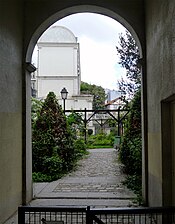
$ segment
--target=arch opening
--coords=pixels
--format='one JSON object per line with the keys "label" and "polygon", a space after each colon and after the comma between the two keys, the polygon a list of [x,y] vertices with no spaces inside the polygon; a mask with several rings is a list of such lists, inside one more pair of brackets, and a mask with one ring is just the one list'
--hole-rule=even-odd
{"label": "arch opening", "polygon": [[143,56],[143,53],[142,46],[141,42],[136,32],[130,24],[123,18],[118,14],[108,9],[102,7],[89,5],[82,5],[80,6],[70,7],[63,10],[59,11],[55,14],[50,17],[41,24],[40,25],[35,32],[31,38],[30,42],[27,49],[25,62],[31,62],[32,54],[35,46],[39,38],[43,33],[46,30],[54,23],[59,20],[67,16],[78,13],[83,13],[87,12],[99,14],[109,17],[115,20],[124,26],[132,35],[136,41],[137,45],[139,48],[140,58],[144,57]]}
{"label": "arch opening", "polygon": [[141,44],[141,43],[136,32],[135,31],[126,20],[122,18],[117,14],[107,9],[99,7],[91,6],[83,5],[85,6],[79,6],[68,8],[64,10],[58,12],[52,16],[50,17],[40,25],[33,35],[28,46],[26,56],[26,62],[31,62],[32,54],[35,46],[39,38],[46,29],[55,22],[60,19],[72,14],[87,12],[87,11],[90,12],[101,14],[109,17],[119,22],[127,28],[136,40],[138,46],[139,46],[140,55],[141,59],[143,55]]}

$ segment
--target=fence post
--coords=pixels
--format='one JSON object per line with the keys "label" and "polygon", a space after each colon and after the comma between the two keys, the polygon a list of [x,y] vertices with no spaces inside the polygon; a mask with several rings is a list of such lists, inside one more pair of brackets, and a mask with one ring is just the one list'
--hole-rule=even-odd
{"label": "fence post", "polygon": [[87,127],[87,109],[85,107],[85,111],[84,109],[85,113],[84,122],[85,133],[84,134],[85,140],[85,145],[87,142],[87,129],[86,131]]}
{"label": "fence post", "polygon": [[87,206],[86,215],[86,224],[93,224],[93,221],[90,209],[90,206]]}
{"label": "fence post", "polygon": [[23,207],[18,207],[18,224],[25,224],[25,209],[24,211]]}

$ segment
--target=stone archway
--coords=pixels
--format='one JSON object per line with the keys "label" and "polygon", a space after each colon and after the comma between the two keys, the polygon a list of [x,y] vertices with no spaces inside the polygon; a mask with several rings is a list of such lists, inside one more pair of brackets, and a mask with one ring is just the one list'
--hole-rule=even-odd
{"label": "stone archway", "polygon": [[30,62],[34,47],[37,41],[44,31],[49,27],[55,22],[69,15],[77,13],[89,12],[94,13],[101,14],[109,17],[117,21],[123,25],[132,35],[136,41],[137,44],[139,48],[140,54],[141,59],[144,55],[143,51],[145,47],[144,46],[144,38],[136,32],[132,25],[125,19],[115,12],[106,8],[101,7],[92,5],[77,5],[79,6],[69,7],[63,10],[61,10],[55,13],[47,18],[40,24],[39,25],[32,34],[31,38],[28,41],[28,42],[26,50],[25,59],[26,62]]}
{"label": "stone archway", "polygon": [[[39,38],[46,29],[52,24],[58,20],[64,17],[72,14],[82,12],[80,13],[87,12],[98,13],[112,18],[119,22],[127,28],[131,33],[135,39],[139,47],[140,51],[141,59],[143,58],[144,52],[143,54],[144,48],[144,39],[141,39],[141,35],[138,35],[134,28],[132,27],[130,23],[119,14],[107,8],[91,5],[79,5],[77,6],[67,7],[61,10],[58,9],[56,13],[54,13],[50,16],[44,19],[41,18],[39,25],[35,27],[35,31],[30,34],[32,35],[26,35],[24,51],[25,52],[24,57],[24,63],[30,64],[33,51],[36,43]],[[31,142],[28,140],[31,139],[31,134],[29,130],[30,128],[30,120],[26,118],[30,117],[28,111],[27,113],[30,103],[30,76],[29,72],[24,72],[23,88],[25,92],[23,92],[24,98],[24,106],[23,106],[25,114],[24,120],[25,126],[25,135],[24,133],[25,138],[23,150],[25,150],[23,154],[25,158],[22,159],[24,160],[23,167],[23,173],[25,173],[23,176],[23,205],[27,202],[31,196]],[[147,182],[145,173],[147,168],[146,167],[145,158],[147,157],[144,151],[143,173],[145,178],[144,178],[143,188],[144,186],[144,195],[146,199],[146,186],[145,188]],[[143,79],[143,93],[145,90],[145,82]],[[144,58],[141,62],[144,64]],[[143,67],[143,75],[144,73],[144,66]],[[144,140],[146,143],[146,136]],[[143,133],[146,133],[145,129]],[[146,146],[145,142],[143,145]],[[144,107],[147,105],[145,103]],[[142,94],[146,95],[145,93]],[[147,113],[142,112],[145,114]]]}

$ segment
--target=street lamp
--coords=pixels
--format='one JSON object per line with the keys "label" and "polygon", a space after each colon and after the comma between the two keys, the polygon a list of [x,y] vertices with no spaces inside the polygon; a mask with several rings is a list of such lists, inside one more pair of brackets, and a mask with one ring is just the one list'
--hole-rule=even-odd
{"label": "street lamp", "polygon": [[60,94],[61,92],[61,97],[63,100],[63,108],[65,114],[65,101],[67,98],[68,92],[66,88],[65,87],[61,90]]}

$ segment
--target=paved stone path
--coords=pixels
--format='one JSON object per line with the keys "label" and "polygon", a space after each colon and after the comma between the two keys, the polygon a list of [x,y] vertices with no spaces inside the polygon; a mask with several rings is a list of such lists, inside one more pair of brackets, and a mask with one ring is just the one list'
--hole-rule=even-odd
{"label": "paved stone path", "polygon": [[117,161],[117,151],[114,149],[91,149],[89,155],[85,158],[79,162],[77,169],[68,175],[59,180],[55,181],[51,183],[47,183],[35,184],[34,187],[36,200],[35,200],[30,204],[35,205],[53,205],[86,206],[88,205],[96,207],[124,207],[132,205],[132,199],[136,196],[121,184],[125,177],[124,174],[122,174],[119,163]]}

